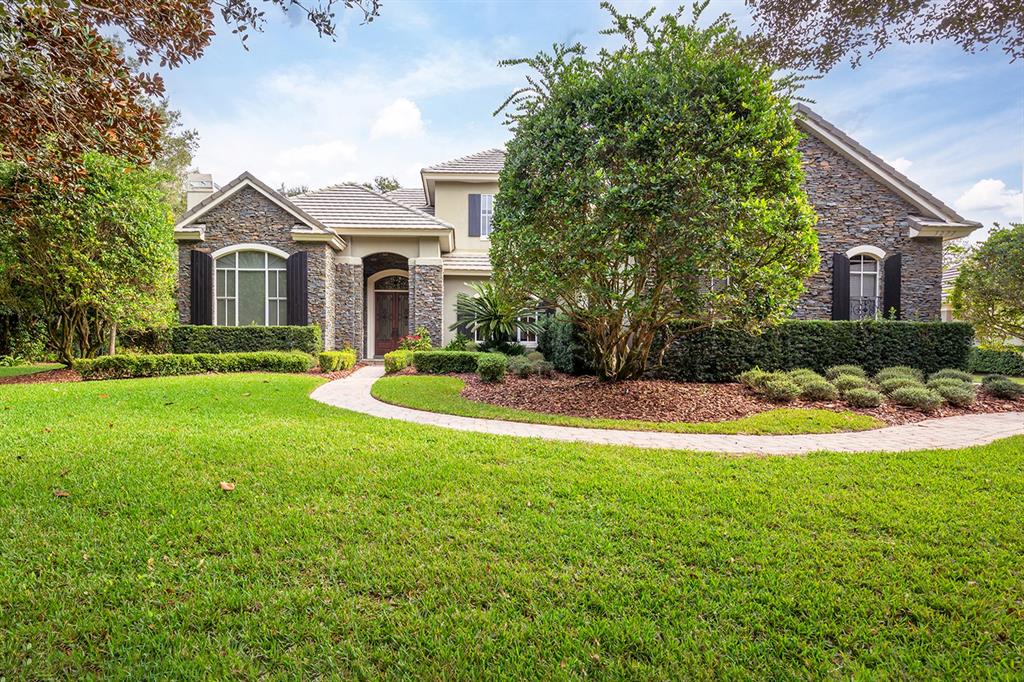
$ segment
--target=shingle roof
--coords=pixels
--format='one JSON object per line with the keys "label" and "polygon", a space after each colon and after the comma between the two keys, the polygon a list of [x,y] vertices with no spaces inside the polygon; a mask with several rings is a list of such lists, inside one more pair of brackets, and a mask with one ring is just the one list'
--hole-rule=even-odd
{"label": "shingle roof", "polygon": [[381,228],[426,229],[451,228],[450,224],[423,211],[391,198],[356,183],[344,183],[294,197],[291,201],[330,228]]}
{"label": "shingle roof", "polygon": [[496,174],[500,172],[504,164],[505,156],[504,150],[495,148],[436,164],[423,169],[424,172],[439,173],[469,173]]}
{"label": "shingle roof", "polygon": [[385,196],[406,205],[414,208],[430,215],[434,215],[434,207],[426,203],[423,188],[400,188],[386,193]]}
{"label": "shingle roof", "polygon": [[488,253],[484,252],[453,252],[442,255],[443,268],[447,270],[461,270],[486,272],[490,272],[491,266]]}

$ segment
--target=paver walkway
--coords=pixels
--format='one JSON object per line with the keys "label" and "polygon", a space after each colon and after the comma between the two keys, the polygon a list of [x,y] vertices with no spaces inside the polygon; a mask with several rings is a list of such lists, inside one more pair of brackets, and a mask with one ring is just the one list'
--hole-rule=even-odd
{"label": "paver walkway", "polygon": [[825,450],[838,452],[901,451],[940,448],[951,449],[983,444],[1014,435],[1024,435],[1024,412],[967,415],[938,419],[868,431],[829,434],[787,435],[737,435],[691,434],[597,429],[521,423],[433,413],[382,403],[371,396],[371,385],[385,373],[382,366],[368,366],[360,369],[349,376],[320,386],[310,395],[313,399],[327,404],[378,417],[439,426],[459,430],[501,435],[650,448],[745,454],[799,454]]}

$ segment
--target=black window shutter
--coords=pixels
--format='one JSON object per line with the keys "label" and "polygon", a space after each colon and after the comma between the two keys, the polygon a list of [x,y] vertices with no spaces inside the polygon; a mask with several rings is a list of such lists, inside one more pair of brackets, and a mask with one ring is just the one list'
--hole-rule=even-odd
{"label": "black window shutter", "polygon": [[287,300],[287,325],[305,326],[309,324],[308,311],[308,252],[298,252],[288,257],[286,264]]}
{"label": "black window shutter", "polygon": [[850,298],[849,294],[850,272],[849,260],[845,253],[833,253],[833,267],[832,271],[833,285],[832,320],[850,320]]}
{"label": "black window shutter", "polygon": [[213,304],[212,296],[213,280],[213,259],[209,254],[193,249],[190,253],[190,295],[191,325],[211,325]]}
{"label": "black window shutter", "polygon": [[897,253],[888,257],[884,262],[883,299],[883,317],[890,319],[901,319],[901,281],[902,277],[901,254]]}
{"label": "black window shutter", "polygon": [[468,235],[471,237],[480,237],[480,230],[481,194],[468,194]]}

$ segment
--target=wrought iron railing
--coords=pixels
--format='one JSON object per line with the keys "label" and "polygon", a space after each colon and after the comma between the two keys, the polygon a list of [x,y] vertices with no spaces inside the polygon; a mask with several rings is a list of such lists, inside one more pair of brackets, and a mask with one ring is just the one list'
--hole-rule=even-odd
{"label": "wrought iron railing", "polygon": [[876,297],[851,297],[850,308],[850,319],[855,320],[874,319],[877,317],[880,305],[880,300]]}

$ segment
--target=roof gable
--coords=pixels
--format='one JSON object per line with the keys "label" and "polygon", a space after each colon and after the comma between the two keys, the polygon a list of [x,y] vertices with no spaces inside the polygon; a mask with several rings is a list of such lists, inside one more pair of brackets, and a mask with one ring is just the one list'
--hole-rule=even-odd
{"label": "roof gable", "polygon": [[494,148],[440,163],[422,169],[422,173],[454,173],[459,174],[466,173],[499,174],[504,164],[505,154],[503,149]]}

